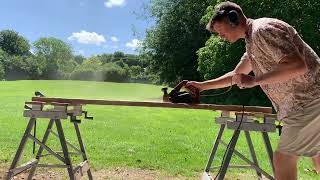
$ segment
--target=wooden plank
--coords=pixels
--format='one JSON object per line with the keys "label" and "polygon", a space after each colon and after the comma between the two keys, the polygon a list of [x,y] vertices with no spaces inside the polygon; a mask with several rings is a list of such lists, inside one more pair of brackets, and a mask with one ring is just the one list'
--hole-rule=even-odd
{"label": "wooden plank", "polygon": [[45,105],[45,102],[33,101],[31,102],[25,102],[25,108],[29,109],[30,108],[33,110],[42,110],[44,105]]}
{"label": "wooden plank", "polygon": [[[181,103],[157,102],[152,102],[124,101],[114,101],[110,100],[94,99],[76,99],[62,98],[36,97],[32,97],[32,101],[38,101],[50,103],[51,102],[69,103],[73,105],[83,105],[87,104],[98,105],[102,105],[125,106],[134,106],[151,107],[174,108],[198,109],[214,110],[225,111],[237,112],[241,112],[243,111],[243,107],[242,106],[234,105],[225,105],[203,104],[187,104]],[[244,109],[245,112],[253,112],[268,113],[272,113],[272,108],[268,107],[250,106],[245,106]]]}
{"label": "wooden plank", "polygon": [[80,105],[75,105],[73,106],[68,106],[73,108],[66,111],[69,113],[72,113],[73,116],[82,116],[82,106]]}
{"label": "wooden plank", "polygon": [[32,110],[25,110],[23,114],[24,117],[38,118],[42,118],[57,119],[67,119],[68,117],[66,112],[56,111],[57,112],[49,111],[42,111],[34,110],[36,111]]}
{"label": "wooden plank", "polygon": [[34,159],[22,165],[21,166],[10,170],[10,172],[13,172],[13,176],[14,176],[23,172],[28,169],[29,169],[38,163],[38,160],[36,159]]}
{"label": "wooden plank", "polygon": [[[270,117],[271,119],[271,117],[276,119],[277,118],[277,114],[267,113],[258,113],[260,112],[253,113],[249,112],[245,112],[244,114],[250,116],[258,117],[259,118]],[[236,114],[240,114],[244,112],[239,112]]]}
{"label": "wooden plank", "polygon": [[56,106],[67,106],[70,104],[68,103],[55,102],[51,102],[50,104]]}
{"label": "wooden plank", "polygon": [[228,121],[235,121],[235,119],[230,117],[217,117],[216,119],[215,117],[215,122],[218,124],[227,124]]}
{"label": "wooden plank", "polygon": [[[251,131],[268,132],[275,132],[276,130],[276,126],[272,124],[253,123],[249,122],[242,122],[240,128],[239,128],[240,130]],[[240,122],[236,121],[227,121],[227,128],[230,129],[234,129],[234,130],[238,128]]]}
{"label": "wooden plank", "polygon": [[28,101],[24,103],[27,104],[31,104],[29,105],[38,104],[45,104],[45,102],[37,101]]}

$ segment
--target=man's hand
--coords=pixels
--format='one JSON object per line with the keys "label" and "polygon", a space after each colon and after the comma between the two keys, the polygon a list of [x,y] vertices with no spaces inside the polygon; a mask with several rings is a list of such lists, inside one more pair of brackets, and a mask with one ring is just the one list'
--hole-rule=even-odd
{"label": "man's hand", "polygon": [[188,81],[186,85],[185,86],[185,87],[192,86],[196,87],[199,91],[200,92],[204,90],[205,90],[204,87],[203,83],[201,82],[192,81]]}
{"label": "man's hand", "polygon": [[235,75],[234,75],[232,79],[233,83],[233,84],[237,84],[237,86],[241,89],[247,88],[251,88],[257,85],[258,85],[255,80],[255,77],[253,76],[248,75],[244,74],[237,74]]}

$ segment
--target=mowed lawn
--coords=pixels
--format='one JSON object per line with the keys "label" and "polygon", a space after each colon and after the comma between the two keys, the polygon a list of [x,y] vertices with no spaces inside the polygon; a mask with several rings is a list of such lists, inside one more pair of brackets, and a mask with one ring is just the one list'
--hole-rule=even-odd
{"label": "mowed lawn", "polygon": [[[157,170],[170,175],[182,175],[197,179],[205,167],[214,140],[218,132],[219,126],[214,123],[214,117],[218,116],[220,112],[201,110],[157,108],[112,106],[99,106],[89,105],[84,107],[95,120],[83,120],[80,127],[90,163],[94,170],[107,169],[118,167],[128,167]],[[35,91],[40,91],[50,97],[85,98],[115,100],[148,101],[160,100],[162,95],[161,86],[130,83],[118,83],[71,81],[1,81],[0,85],[0,94],[1,98],[0,109],[0,165],[6,167],[10,165],[26,126],[28,120],[22,116],[24,103],[30,100]],[[270,173],[271,170],[262,139],[261,134],[253,133],[253,141],[260,165]],[[316,179],[319,177],[309,172],[303,170],[312,167],[310,159],[302,158],[299,164],[299,179]],[[230,169],[226,175],[234,177],[245,175],[254,179],[255,172],[251,170]],[[76,139],[73,127],[69,120],[65,120],[63,124],[67,138],[76,145]],[[242,133],[236,149],[249,156],[248,148],[243,134]],[[45,119],[38,120],[37,137],[41,136],[48,123]],[[22,160],[26,161],[32,157],[32,143],[29,141]],[[56,150],[60,150],[60,144],[52,135],[48,142]],[[220,146],[215,165],[219,165],[225,149]],[[270,137],[274,149],[279,138],[277,133],[272,133]],[[239,164],[244,163],[236,157],[232,159],[232,164]],[[225,141],[229,141],[232,131],[226,131]],[[56,162],[50,158],[45,160]]]}

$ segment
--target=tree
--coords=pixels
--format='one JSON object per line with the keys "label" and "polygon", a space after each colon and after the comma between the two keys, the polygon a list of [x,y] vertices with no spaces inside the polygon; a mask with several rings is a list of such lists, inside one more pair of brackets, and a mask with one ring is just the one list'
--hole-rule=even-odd
{"label": "tree", "polygon": [[5,68],[4,63],[7,58],[7,53],[5,52],[1,49],[0,50],[0,78],[3,79],[5,78]]}
{"label": "tree", "polygon": [[120,51],[116,51],[115,53],[114,51],[113,57],[113,61],[117,61],[120,60],[125,57],[125,54],[124,53]]}
{"label": "tree", "polygon": [[97,56],[93,56],[88,58],[81,64],[91,64],[102,65],[103,64],[99,57]]}
{"label": "tree", "polygon": [[85,59],[86,58],[81,55],[76,55],[74,58],[75,62],[79,63],[77,64],[82,64],[82,63]]}
{"label": "tree", "polygon": [[122,68],[127,67],[129,66],[122,60],[117,60],[119,61],[114,62],[115,64]]}
{"label": "tree", "polygon": [[44,61],[43,57],[32,56],[28,56],[28,57],[24,59],[25,63],[25,68],[24,70],[28,76],[28,79],[40,79],[42,74],[45,67],[45,59]]}
{"label": "tree", "polygon": [[26,39],[22,36],[21,36],[16,32],[12,30],[4,30],[0,32],[0,48],[10,55],[17,55],[19,56],[28,55],[30,54],[29,49],[30,51],[30,45]]}
{"label": "tree", "polygon": [[125,58],[122,60],[127,64],[129,65],[127,66],[142,66],[142,63],[137,55],[127,54],[125,54]]}
{"label": "tree", "polygon": [[0,78],[2,81],[5,77],[5,70],[2,64],[0,64]]}
{"label": "tree", "polygon": [[71,73],[72,71],[65,67],[69,65],[73,58],[72,50],[70,46],[64,42],[58,39],[54,38],[41,38],[35,42],[33,44],[35,48],[35,54],[39,57],[43,57],[46,61],[46,65],[43,73],[43,77],[47,79],[60,79],[62,75],[61,73],[64,69],[68,69],[69,71],[67,72]]}
{"label": "tree", "polygon": [[175,84],[183,79],[194,80],[200,80],[202,79],[200,75],[197,71],[197,56],[196,52],[199,48],[204,46],[204,44],[208,37],[208,35],[204,27],[198,24],[211,0],[198,1],[196,0],[178,0],[174,1],[166,0],[153,0],[151,6],[150,11],[152,17],[156,19],[156,26],[147,30],[147,34],[142,46],[142,53],[146,56],[150,57],[150,69],[153,73],[160,76],[160,81],[171,84]]}
{"label": "tree", "polygon": [[113,54],[100,54],[102,55],[97,55],[97,56],[103,64],[112,62],[113,58]]}

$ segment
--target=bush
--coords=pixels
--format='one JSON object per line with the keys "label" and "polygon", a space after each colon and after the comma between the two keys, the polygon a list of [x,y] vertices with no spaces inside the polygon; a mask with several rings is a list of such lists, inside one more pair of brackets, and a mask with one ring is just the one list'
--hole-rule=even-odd
{"label": "bush", "polygon": [[[75,68],[75,70],[71,73],[70,78],[70,79],[75,80],[89,80],[101,81],[120,82],[139,81],[148,82],[148,78],[142,76],[143,70],[140,66],[134,66],[130,67],[126,64],[121,61],[114,62],[110,63],[105,63],[103,66],[99,63],[95,63],[87,61],[83,61],[86,62]],[[119,66],[121,63],[124,67]]]}
{"label": "bush", "polygon": [[119,82],[127,82],[130,78],[130,74],[127,68],[122,68],[119,66],[115,64],[111,63],[107,63],[104,67],[102,71],[100,72],[103,76],[104,81]]}
{"label": "bush", "polygon": [[93,69],[77,69],[73,71],[70,76],[70,79],[75,80],[89,80],[87,81],[93,80],[97,80],[96,75],[96,71]]}
{"label": "bush", "polygon": [[98,81],[99,80],[101,81],[102,79],[97,78],[97,73],[101,68],[102,67],[98,64],[90,63],[84,63],[76,67],[70,75],[70,79],[75,80],[86,80],[91,81],[89,80],[94,80]]}

